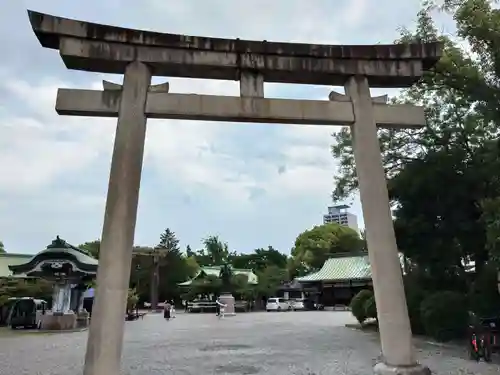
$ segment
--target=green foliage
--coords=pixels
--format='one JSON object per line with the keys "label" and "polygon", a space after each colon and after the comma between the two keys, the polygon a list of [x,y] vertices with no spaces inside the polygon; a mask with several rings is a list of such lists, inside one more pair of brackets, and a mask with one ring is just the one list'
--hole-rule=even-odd
{"label": "green foliage", "polygon": [[415,271],[408,274],[404,278],[404,285],[406,297],[407,305],[411,328],[414,334],[424,334],[424,328],[422,322],[420,306],[428,293],[423,289],[417,274]]}
{"label": "green foliage", "polygon": [[[499,96],[496,76],[499,57],[497,47],[500,33],[498,12],[493,11],[486,0],[457,1],[458,6],[451,6],[451,1],[446,9],[454,17],[459,35],[470,44],[477,57],[474,58],[455,41],[444,35],[440,35],[431,17],[433,7],[426,4],[418,14],[416,27],[413,31],[406,29],[401,30],[401,38],[396,42],[429,41],[441,40],[444,44],[444,55],[434,69],[424,75],[423,79],[409,89],[405,89],[395,101],[422,105],[426,106],[427,127],[417,130],[380,129],[379,136],[384,166],[389,179],[398,174],[407,162],[420,159],[430,151],[436,152],[455,147],[464,149],[470,152],[485,140],[496,138],[497,126],[491,120],[498,119],[497,105]],[[336,187],[333,194],[334,200],[344,199],[357,189],[357,184],[351,138],[349,129],[345,128],[333,135],[335,143],[332,148],[333,155],[339,162],[338,174],[334,175]]]}
{"label": "green foliage", "polygon": [[181,294],[177,283],[182,282],[189,278],[195,271],[193,261],[189,265],[186,261],[186,257],[181,252],[179,246],[179,241],[176,237],[174,232],[167,228],[160,236],[160,240],[157,246],[153,248],[149,247],[135,247],[133,252],[134,256],[132,267],[132,272],[131,283],[137,290],[141,298],[151,302],[152,308],[156,308],[159,300],[169,299],[173,299]]}
{"label": "green foliage", "polygon": [[[477,200],[477,196],[484,196],[485,192],[478,179],[479,165],[472,159],[464,162],[464,149],[451,149],[447,151],[430,152],[420,160],[408,164],[390,183],[390,196],[400,204],[395,212],[396,220],[394,224],[399,247],[404,254],[434,277],[436,287],[451,289],[464,288],[456,283],[460,277],[465,282],[465,271],[463,267],[463,259],[475,260],[479,268],[487,260],[487,252],[485,248],[484,225],[480,219],[482,214]],[[441,180],[447,184],[435,183]],[[422,202],[432,202],[432,204],[426,204]]]}
{"label": "green foliage", "polygon": [[421,315],[422,321],[426,334],[440,341],[448,341],[453,339],[462,338],[467,328],[469,318],[466,300],[462,294],[456,292],[446,291],[434,293],[425,298],[421,305]]}
{"label": "green foliage", "polygon": [[[444,55],[434,68],[425,74],[418,83],[400,93],[394,102],[423,105],[426,112],[427,126],[418,130],[378,129],[383,164],[388,180],[390,197],[395,207],[395,228],[399,248],[410,261],[411,267],[418,270],[423,290],[455,290],[465,294],[471,281],[482,276],[490,264],[500,268],[500,180],[497,176],[500,165],[500,150],[498,141],[500,124],[500,111],[498,105],[500,94],[500,15],[494,1],[480,0],[446,0],[440,10],[453,18],[456,26],[456,36],[442,35],[433,20],[437,8],[430,2],[425,2],[418,14],[416,26],[412,29],[402,29],[398,42],[433,41],[438,40],[444,43]],[[357,183],[350,131],[346,127],[334,135],[333,155],[340,163],[335,179],[334,201],[344,199],[357,189]],[[417,308],[420,292],[412,291],[407,298],[414,331],[418,329]],[[475,261],[476,274],[467,274],[463,264]],[[495,282],[491,278],[483,290],[492,289]]]}
{"label": "green foliage", "polygon": [[3,299],[13,297],[30,297],[43,299],[49,302],[52,298],[52,283],[41,279],[30,279],[26,280],[22,279],[13,279],[0,279],[0,295]]}
{"label": "green foliage", "polygon": [[310,270],[316,270],[321,268],[326,260],[333,254],[337,253],[354,252],[362,250],[363,246],[363,242],[360,238],[358,233],[349,227],[332,223],[313,227],[312,229],[305,231],[298,236],[295,242],[295,245],[291,252],[296,265],[304,265]]}
{"label": "green foliage", "polygon": [[193,256],[189,256],[185,258],[184,257],[186,271],[186,275],[189,279],[195,276],[198,271],[200,267],[197,262],[195,257]]}
{"label": "green foliage", "polygon": [[298,257],[293,257],[293,256],[287,259],[287,267],[286,267],[288,278],[289,280],[293,280],[294,278],[306,275],[308,272],[309,268],[305,263],[303,260]]}
{"label": "green foliage", "polygon": [[270,265],[264,269],[256,271],[258,278],[257,294],[261,296],[267,297],[271,297],[276,295],[277,290],[288,278],[286,269],[279,267],[275,265]]}
{"label": "green foliage", "polygon": [[158,245],[157,244],[156,249],[162,249],[166,250],[170,252],[179,252],[179,241],[176,237],[174,232],[167,228],[160,236],[160,241]]}
{"label": "green foliage", "polygon": [[136,308],[139,301],[139,296],[136,291],[136,290],[131,288],[131,289],[128,290],[127,301],[127,312],[131,312],[132,311]]}
{"label": "green foliage", "polygon": [[497,284],[497,273],[498,273],[496,265],[488,264],[483,271],[475,280],[471,286],[469,293],[469,300],[470,310],[477,314],[478,316],[482,317],[495,316],[499,315],[500,309],[500,296]]}
{"label": "green foliage", "polygon": [[246,254],[239,254],[233,253],[229,255],[229,259],[234,268],[257,270],[262,270],[270,266],[275,266],[281,269],[287,268],[287,259],[288,257],[269,245],[267,249],[261,248],[255,249],[252,253]]}
{"label": "green foliage", "polygon": [[251,300],[255,298],[257,293],[256,288],[248,283],[248,278],[245,274],[233,275],[231,284],[233,288],[233,292],[236,299],[247,300]]}
{"label": "green foliage", "polygon": [[0,243],[0,253],[4,253],[6,252],[4,246],[3,242],[1,240]]}
{"label": "green foliage", "polygon": [[[366,309],[366,304],[370,299],[374,298],[373,292],[369,290],[361,290],[357,295],[352,298],[350,305],[351,311],[354,316],[360,324],[363,324],[368,317]],[[374,311],[369,311],[372,312]]]}
{"label": "green foliage", "polygon": [[201,277],[193,281],[187,290],[185,297],[188,301],[194,299],[199,295],[203,296],[206,298],[212,294],[217,295],[221,293],[222,289],[222,282],[217,276],[209,275],[202,278]]}
{"label": "green foliage", "polygon": [[197,273],[201,267],[211,265],[226,259],[234,268],[251,269],[259,276],[259,286],[249,285],[245,276],[235,275],[231,278],[233,293],[239,298],[250,300],[257,299],[261,296],[274,296],[277,289],[284,281],[288,280],[287,267],[288,257],[271,247],[255,249],[252,253],[243,253],[229,252],[228,245],[215,236],[211,236],[203,240],[204,248],[195,252],[188,245],[184,253],[180,251],[175,233],[168,229],[161,236],[159,245],[154,248],[148,247],[134,247],[130,286],[135,289],[141,300],[151,302],[167,299],[179,299],[190,300],[200,295],[206,296],[220,293],[222,288],[221,281],[218,277],[210,276],[196,280],[187,288],[178,286],[179,283],[192,279]]}
{"label": "green foliage", "polygon": [[486,247],[488,251],[491,262],[498,268],[500,268],[500,197],[495,197],[491,198],[486,198],[482,200],[480,204],[482,212],[482,222],[484,223],[486,230]]}
{"label": "green foliage", "polygon": [[99,258],[100,246],[101,241],[99,240],[95,240],[90,242],[86,242],[78,246],[78,248],[88,252],[91,256],[97,259]]}
{"label": "green foliage", "polygon": [[205,254],[209,259],[210,265],[221,265],[227,261],[229,256],[229,251],[227,243],[221,241],[218,236],[210,236],[203,240],[204,250],[203,254]]}
{"label": "green foliage", "polygon": [[365,315],[367,319],[377,319],[377,311],[375,297],[373,294],[372,296],[365,301],[364,305]]}

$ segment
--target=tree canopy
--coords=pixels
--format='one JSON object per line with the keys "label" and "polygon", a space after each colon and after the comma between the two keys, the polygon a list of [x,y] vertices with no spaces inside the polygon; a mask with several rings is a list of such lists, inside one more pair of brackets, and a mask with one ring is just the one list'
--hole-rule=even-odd
{"label": "tree canopy", "polygon": [[4,253],[6,252],[4,246],[3,242],[1,240],[0,243],[0,253]]}
{"label": "tree canopy", "polygon": [[295,241],[295,245],[291,251],[294,266],[304,265],[307,271],[320,269],[326,260],[332,255],[338,253],[355,252],[363,250],[363,242],[357,232],[351,228],[334,223],[330,223],[314,227],[300,234]]}
{"label": "tree canopy", "polygon": [[[500,13],[491,0],[446,0],[440,8],[427,1],[418,14],[416,27],[402,29],[398,42],[427,41],[441,40],[444,44],[444,56],[432,70],[426,73],[418,83],[400,93],[394,102],[424,105],[428,125],[418,130],[378,129],[383,162],[387,176],[390,197],[393,204],[398,247],[408,257],[413,268],[417,267],[421,275],[432,282],[431,288],[463,289],[470,280],[479,279],[485,266],[493,262],[500,266],[500,180],[498,176],[500,153],[499,132],[500,116]],[[334,135],[333,156],[339,159],[338,173],[335,178],[334,200],[344,199],[357,190],[357,183],[349,129],[345,128]],[[456,35],[443,35],[432,18],[438,12],[444,12],[452,17],[456,26]],[[467,265],[474,261],[475,272],[466,278]]]}
{"label": "tree canopy", "polygon": [[210,263],[205,265],[221,265],[228,260],[229,252],[228,244],[220,240],[218,236],[209,236],[203,240],[204,248],[199,251],[199,256],[205,260],[203,263]]}
{"label": "tree canopy", "polygon": [[229,258],[234,267],[242,269],[262,270],[271,266],[275,266],[281,269],[285,269],[287,265],[287,256],[270,246],[266,249],[262,248],[255,249],[252,253],[243,253],[239,254],[235,253],[230,254]]}
{"label": "tree canopy", "polygon": [[93,240],[95,241],[86,242],[77,246],[79,248],[86,251],[93,257],[97,259],[99,258],[99,254],[101,241],[99,240]]}
{"label": "tree canopy", "polygon": [[[417,24],[415,30],[402,29],[401,36],[396,42],[429,41],[441,40],[444,44],[444,55],[433,70],[427,72],[419,82],[410,88],[403,90],[399,96],[393,99],[394,102],[409,103],[425,106],[427,121],[427,126],[420,130],[396,129],[378,129],[384,166],[389,179],[395,176],[409,163],[421,159],[430,152],[447,151],[458,147],[465,151],[465,156],[469,156],[486,141],[496,139],[498,135],[497,124],[499,119],[498,106],[500,94],[498,76],[500,69],[500,63],[498,54],[500,26],[500,16],[488,0],[450,1],[441,10],[450,13],[456,22],[459,39],[440,34],[432,18],[432,12],[437,10],[435,6],[426,4],[418,14]],[[357,189],[357,184],[350,131],[347,127],[333,135],[334,141],[332,152],[335,158],[339,160],[338,172],[335,177],[334,201],[344,199]],[[462,47],[464,41],[470,46],[471,51]]]}

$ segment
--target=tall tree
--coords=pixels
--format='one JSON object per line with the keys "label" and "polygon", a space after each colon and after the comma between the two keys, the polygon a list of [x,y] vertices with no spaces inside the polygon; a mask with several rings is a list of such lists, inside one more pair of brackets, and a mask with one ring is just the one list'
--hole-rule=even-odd
{"label": "tall tree", "polygon": [[395,211],[395,228],[399,249],[435,282],[435,286],[451,289],[461,288],[456,284],[457,278],[465,277],[465,264],[471,260],[475,260],[479,272],[487,260],[487,252],[485,246],[484,225],[481,221],[480,197],[484,195],[483,182],[474,179],[479,176],[473,162],[463,160],[464,149],[446,151],[441,151],[427,154],[422,160],[409,163],[390,183],[390,191],[392,198],[398,202],[398,207]]}
{"label": "tall tree", "polygon": [[209,236],[203,240],[204,249],[204,253],[209,256],[212,265],[222,265],[228,259],[229,255],[229,251],[227,243],[220,240],[218,236]]}
{"label": "tall tree", "polygon": [[[456,24],[457,38],[440,35],[431,15],[437,8],[428,2],[419,13],[415,31],[403,29],[400,42],[441,40],[444,44],[444,56],[437,65],[412,87],[403,91],[395,101],[424,105],[426,112],[427,126],[420,130],[379,130],[381,149],[392,200],[397,208],[395,225],[399,248],[417,262],[427,274],[440,275],[450,280],[463,272],[463,262],[475,260],[477,273],[481,272],[495,246],[490,239],[494,237],[495,219],[491,217],[494,200],[500,195],[496,178],[498,167],[496,163],[500,120],[500,13],[489,0],[446,0],[441,10],[452,16]],[[334,135],[333,155],[341,161],[333,195],[334,199],[344,198],[357,189],[357,183],[349,130],[345,129]],[[469,49],[462,48],[465,43]]]}
{"label": "tall tree", "polygon": [[4,246],[3,242],[1,240],[0,243],[0,253],[4,253],[6,252]]}
{"label": "tall tree", "polygon": [[262,270],[257,271],[258,281],[257,291],[260,296],[267,297],[271,297],[275,295],[280,285],[288,279],[287,270],[282,268],[272,265]]}
{"label": "tall tree", "polygon": [[[500,70],[500,60],[498,54],[500,46],[500,17],[487,0],[470,0],[468,1],[447,1],[445,10],[453,15],[457,25],[458,36],[464,39],[472,48],[474,55],[463,49],[457,41],[439,33],[432,19],[433,6],[427,3],[419,13],[415,32],[403,28],[401,38],[396,42],[429,41],[441,40],[444,44],[444,55],[432,71],[427,72],[419,82],[408,89],[403,90],[395,102],[403,102],[426,106],[427,126],[419,130],[379,129],[379,138],[384,166],[389,180],[397,174],[407,162],[421,159],[429,152],[447,151],[455,147],[464,149],[470,156],[485,140],[494,139],[498,136],[499,104],[500,96],[498,74]],[[335,179],[334,200],[345,199],[358,188],[350,132],[350,128],[344,128],[339,132],[334,134],[333,156],[339,161],[339,167]]]}
{"label": "tall tree", "polygon": [[146,256],[150,258],[152,266],[151,269],[150,295],[151,309],[156,310],[158,306],[159,298],[160,276],[160,269],[162,265],[167,266],[173,260],[171,259],[180,257],[179,241],[176,237],[174,232],[167,228],[160,236],[160,241],[158,245],[153,248],[142,247],[136,248],[134,252],[138,256]]}
{"label": "tall tree", "polygon": [[304,266],[310,271],[317,270],[321,268],[326,260],[332,255],[338,253],[354,252],[361,251],[363,247],[363,242],[356,231],[348,227],[333,223],[314,227],[301,233],[296,239],[294,247],[291,252],[293,260],[293,264],[297,266]]}
{"label": "tall tree", "polygon": [[202,267],[206,266],[210,266],[213,265],[212,259],[210,255],[208,254],[207,254],[206,250],[202,248],[203,249],[199,249],[195,252],[194,257],[198,265]]}

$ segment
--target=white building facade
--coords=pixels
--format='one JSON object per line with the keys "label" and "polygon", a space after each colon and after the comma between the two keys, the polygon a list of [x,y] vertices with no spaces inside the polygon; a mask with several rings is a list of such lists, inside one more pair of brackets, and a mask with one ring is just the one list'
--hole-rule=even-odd
{"label": "white building facade", "polygon": [[356,231],[359,231],[357,220],[357,216],[347,211],[350,206],[346,205],[339,205],[333,206],[328,207],[328,213],[323,216],[323,224],[331,223],[335,223],[347,226]]}

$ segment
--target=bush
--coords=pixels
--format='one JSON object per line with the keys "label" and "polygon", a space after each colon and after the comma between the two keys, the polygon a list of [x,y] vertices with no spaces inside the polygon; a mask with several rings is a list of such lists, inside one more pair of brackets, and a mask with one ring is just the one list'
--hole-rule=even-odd
{"label": "bush", "polygon": [[463,337],[466,331],[468,322],[468,312],[466,300],[462,294],[456,292],[446,291],[434,293],[423,300],[420,308],[420,312],[423,326],[426,334],[440,341],[447,341]]}
{"label": "bush", "polygon": [[426,295],[425,291],[420,285],[417,279],[411,275],[407,275],[405,278],[404,283],[407,305],[410,323],[413,334],[424,334],[424,328],[422,323],[420,307]]}
{"label": "bush", "polygon": [[377,311],[376,306],[375,297],[373,294],[370,298],[365,301],[364,306],[364,307],[366,318],[370,318],[377,319]]}
{"label": "bush", "polygon": [[365,304],[369,299],[373,297],[373,292],[369,290],[361,290],[357,295],[352,298],[350,305],[351,311],[354,316],[358,321],[361,325],[368,317],[365,308]]}

